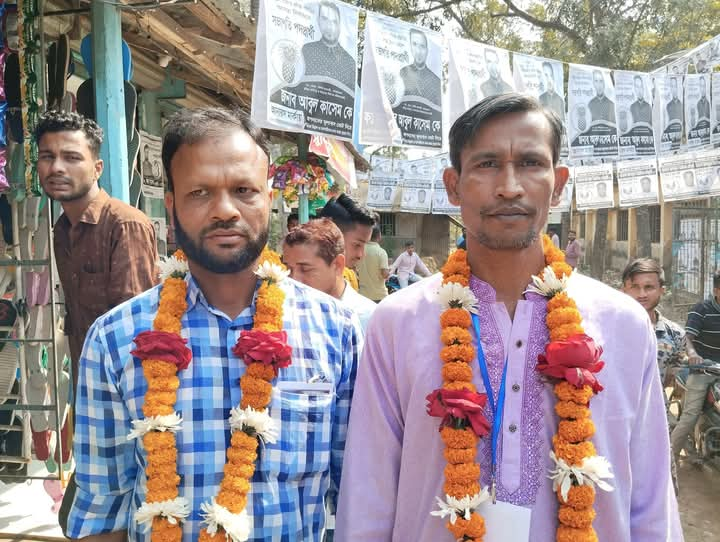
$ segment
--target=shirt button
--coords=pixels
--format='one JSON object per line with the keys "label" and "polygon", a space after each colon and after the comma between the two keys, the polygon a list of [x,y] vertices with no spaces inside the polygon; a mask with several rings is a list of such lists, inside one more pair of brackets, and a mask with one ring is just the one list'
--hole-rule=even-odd
{"label": "shirt button", "polygon": [[519,348],[521,348],[523,344],[522,340],[518,340],[516,343],[516,347]]}
{"label": "shirt button", "polygon": [[512,389],[514,392],[518,392],[520,389],[520,385],[516,383],[512,385]]}
{"label": "shirt button", "polygon": [[517,431],[517,427],[516,424],[512,423],[514,424],[510,424],[509,428],[508,428],[511,433],[515,433]]}

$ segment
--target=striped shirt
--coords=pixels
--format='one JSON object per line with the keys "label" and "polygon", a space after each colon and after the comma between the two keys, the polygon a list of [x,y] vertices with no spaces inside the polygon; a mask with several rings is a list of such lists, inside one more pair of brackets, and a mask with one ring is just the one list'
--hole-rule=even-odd
{"label": "striped shirt", "polygon": [[695,305],[689,313],[686,325],[686,333],[691,336],[692,342],[699,356],[714,362],[720,362],[720,305],[714,298],[710,298]]}
{"label": "striped shirt", "polygon": [[[321,542],[326,520],[325,499],[338,488],[353,384],[362,337],[357,318],[341,303],[290,279],[281,283],[286,295],[284,306],[284,328],[293,351],[291,366],[280,371],[268,411],[280,428],[278,441],[260,445],[247,506],[251,521],[250,542]],[[157,310],[160,287],[156,287],[105,313],[91,328],[82,353],[77,402],[75,444],[77,490],[68,521],[67,535],[72,538],[125,530],[132,542],[149,542],[150,536],[131,519],[145,498],[147,482],[145,474],[146,454],[141,439],[127,440],[132,420],[143,419],[142,404],[147,387],[140,360],[130,355],[134,336],[151,328]],[[217,495],[230,438],[228,411],[240,403],[239,379],[245,372],[245,365],[230,352],[242,330],[252,328],[255,302],[233,320],[209,304],[192,276],[188,279],[187,310],[182,319],[182,334],[192,351],[192,363],[181,373],[176,408],[184,421],[177,435],[179,491],[190,503],[192,512],[183,526],[183,542],[196,542],[201,526],[200,504]]]}

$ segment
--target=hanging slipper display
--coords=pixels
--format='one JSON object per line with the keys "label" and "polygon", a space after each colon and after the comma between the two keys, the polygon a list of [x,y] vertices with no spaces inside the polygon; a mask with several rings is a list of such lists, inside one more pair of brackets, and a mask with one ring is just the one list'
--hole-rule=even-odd
{"label": "hanging slipper display", "polygon": [[25,186],[26,194],[40,195],[41,193],[36,166],[38,155],[37,145],[34,139],[33,134],[39,120],[40,110],[38,88],[39,79],[36,64],[40,46],[37,30],[37,24],[39,13],[37,0],[17,0],[19,45],[18,49],[21,79],[21,90],[25,171]]}

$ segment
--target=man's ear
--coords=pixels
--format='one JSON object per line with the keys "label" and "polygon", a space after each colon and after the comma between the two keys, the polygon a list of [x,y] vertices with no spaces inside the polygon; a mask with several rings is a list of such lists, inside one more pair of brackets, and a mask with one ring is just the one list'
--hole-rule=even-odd
{"label": "man's ear", "polygon": [[555,206],[559,204],[562,193],[569,179],[569,169],[565,166],[560,165],[554,168],[555,181],[551,201],[551,206]]}
{"label": "man's ear", "polygon": [[104,170],[104,163],[102,159],[97,159],[95,163],[95,176],[96,174],[95,181],[97,182],[100,178]]}
{"label": "man's ear", "polygon": [[452,167],[447,167],[443,173],[443,179],[449,202],[456,206],[460,205],[460,201],[458,193],[459,178],[459,174],[456,169]]}
{"label": "man's ear", "polygon": [[341,277],[345,269],[346,259],[344,254],[338,254],[333,261],[332,265],[333,268]]}

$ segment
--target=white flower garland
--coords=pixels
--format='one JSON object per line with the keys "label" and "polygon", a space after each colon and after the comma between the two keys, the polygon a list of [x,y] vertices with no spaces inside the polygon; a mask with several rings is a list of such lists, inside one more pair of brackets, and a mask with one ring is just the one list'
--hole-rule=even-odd
{"label": "white flower garland", "polygon": [[226,535],[226,539],[228,538],[235,542],[243,542],[249,539],[250,533],[250,523],[248,514],[245,509],[239,514],[234,514],[219,504],[213,498],[210,503],[202,503],[201,507],[203,518],[203,522],[207,524],[207,533],[213,536],[217,533],[219,528],[223,529]]}
{"label": "white flower garland", "polygon": [[553,490],[561,489],[561,495],[566,503],[569,491],[574,481],[579,485],[596,486],[605,491],[613,491],[613,487],[602,479],[611,479],[615,476],[611,473],[611,464],[607,459],[601,456],[595,456],[584,458],[583,463],[579,466],[569,466],[566,461],[557,457],[552,450],[549,455],[556,465],[556,469],[551,469],[549,478],[553,481]]}
{"label": "white flower garland", "polygon": [[490,495],[486,486],[481,491],[481,492],[472,496],[467,495],[461,499],[457,499],[447,494],[445,501],[436,496],[436,500],[440,510],[431,511],[431,515],[443,518],[449,515],[451,524],[455,524],[458,516],[469,521],[471,513],[477,509],[481,504],[489,500]]}
{"label": "white flower garland", "polygon": [[232,431],[243,431],[252,436],[256,436],[266,443],[272,444],[276,442],[279,435],[275,421],[268,413],[267,409],[260,411],[254,410],[251,406],[241,410],[239,406],[232,409],[229,417],[230,426]]}
{"label": "white flower garland", "polygon": [[457,308],[464,309],[472,313],[477,313],[477,299],[470,288],[454,282],[448,282],[440,287],[437,293],[437,298],[442,310],[453,308]]}
{"label": "white flower garland", "polygon": [[163,432],[167,431],[172,432],[176,432],[181,429],[182,419],[178,413],[174,413],[169,415],[153,416],[138,420],[132,420],[133,430],[127,435],[127,440],[139,438],[150,432],[155,431]]}
{"label": "white flower garland", "polygon": [[176,277],[181,278],[185,276],[189,270],[187,261],[178,259],[174,255],[163,259],[158,262],[159,269],[160,271],[159,276],[162,282],[171,277]]}
{"label": "white flower garland", "polygon": [[279,283],[287,277],[289,276],[289,271],[285,270],[280,266],[265,260],[254,272],[260,279],[269,281],[271,283]]}
{"label": "white flower garland", "polygon": [[176,524],[185,520],[190,513],[190,507],[188,501],[182,497],[178,497],[172,500],[150,503],[144,502],[134,515],[135,521],[146,529],[151,527],[154,518],[160,516],[165,516],[170,524]]}
{"label": "white flower garland", "polygon": [[547,266],[543,271],[541,277],[532,275],[533,284],[528,287],[527,291],[539,294],[548,298],[552,298],[553,296],[566,290],[569,277],[565,274],[562,279],[558,279],[551,266]]}

